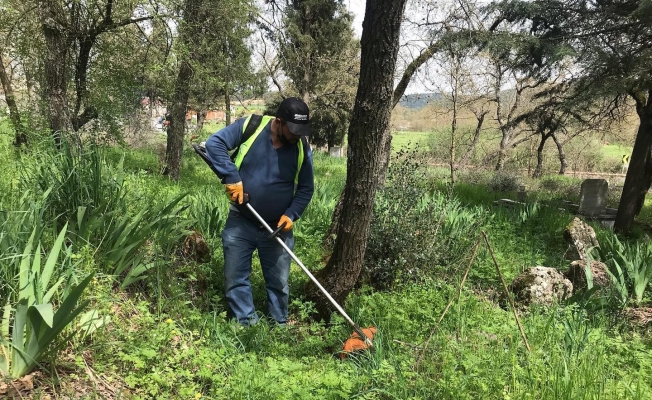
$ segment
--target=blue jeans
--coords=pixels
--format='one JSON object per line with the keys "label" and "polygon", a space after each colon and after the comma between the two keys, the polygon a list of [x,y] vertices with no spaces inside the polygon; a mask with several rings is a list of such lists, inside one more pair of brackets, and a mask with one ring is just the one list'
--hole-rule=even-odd
{"label": "blue jeans", "polygon": [[[253,252],[257,249],[265,282],[267,295],[267,310],[269,315],[280,324],[286,323],[288,310],[289,287],[288,282],[291,258],[275,238],[268,239],[269,232],[258,223],[250,220],[243,216],[239,212],[231,210],[222,234],[224,258],[225,294],[228,305],[239,322],[246,325],[254,323],[258,320],[254,305],[250,279]],[[282,232],[286,246],[293,250],[294,241],[293,232]],[[272,225],[272,229],[277,228]]]}

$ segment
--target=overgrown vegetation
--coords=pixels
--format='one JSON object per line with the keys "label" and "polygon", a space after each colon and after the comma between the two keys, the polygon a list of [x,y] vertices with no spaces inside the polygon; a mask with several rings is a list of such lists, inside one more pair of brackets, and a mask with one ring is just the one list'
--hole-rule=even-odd
{"label": "overgrown vegetation", "polygon": [[[644,399],[652,395],[648,332],[627,324],[618,314],[625,305],[644,306],[650,302],[649,244],[617,238],[597,225],[602,255],[624,289],[588,295],[590,299],[609,294],[613,300],[596,309],[584,298],[553,309],[532,309],[521,321],[533,352],[526,351],[512,315],[494,304],[500,285],[488,251],[482,246],[458,299],[459,280],[481,229],[488,233],[498,261],[508,281],[532,264],[566,268],[562,231],[572,216],[557,207],[577,181],[545,179],[543,192],[529,190],[526,208],[496,208],[492,200],[513,195],[513,185],[496,185],[492,174],[480,175],[452,187],[412,154],[398,154],[391,164],[387,183],[377,197],[362,284],[344,306],[357,323],[377,326],[376,351],[340,361],[337,355],[351,328],[336,314],[330,324],[313,320],[314,306],[304,301],[299,289],[307,278],[294,266],[291,275],[291,324],[283,330],[262,323],[245,330],[227,319],[221,284],[222,257],[219,236],[229,206],[217,180],[203,164],[188,153],[179,184],[152,174],[147,168],[156,162],[155,152],[87,147],[83,152],[43,153],[41,157],[23,158],[5,143],[0,151],[8,156],[8,172],[0,174],[0,246],[3,356],[0,365],[4,379],[21,376],[36,367],[44,372],[29,397],[52,395],[59,398],[264,398],[367,399],[412,398],[477,399],[577,398]],[[344,183],[345,160],[315,153],[316,194],[296,228],[296,254],[313,270],[323,263],[322,241]],[[203,235],[211,251],[210,261],[196,259],[184,246],[184,236],[195,230]],[[256,262],[252,278],[256,303],[265,302],[262,274]],[[438,318],[451,298],[454,304],[439,325]]]}

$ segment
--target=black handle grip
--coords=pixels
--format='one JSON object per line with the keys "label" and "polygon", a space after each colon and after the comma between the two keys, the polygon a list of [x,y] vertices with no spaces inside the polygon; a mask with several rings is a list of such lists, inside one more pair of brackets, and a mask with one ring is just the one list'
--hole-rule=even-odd
{"label": "black handle grip", "polygon": [[279,227],[268,236],[268,239],[273,239],[274,237],[278,237],[282,240],[284,241],[285,240],[283,236],[280,233],[285,227],[287,223],[285,222],[283,222]]}

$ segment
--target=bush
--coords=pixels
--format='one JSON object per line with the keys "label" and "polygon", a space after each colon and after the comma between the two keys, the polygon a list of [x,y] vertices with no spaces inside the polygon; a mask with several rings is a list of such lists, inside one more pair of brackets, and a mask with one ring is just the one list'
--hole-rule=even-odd
{"label": "bush", "polygon": [[499,192],[505,192],[514,191],[518,190],[520,184],[518,178],[514,175],[498,172],[489,179],[488,186],[492,191]]}
{"label": "bush", "polygon": [[406,158],[392,163],[389,169],[386,184],[377,194],[366,252],[363,280],[378,289],[387,289],[397,282],[409,280],[418,280],[437,272],[437,267],[452,265],[466,253],[486,217],[486,212],[481,208],[466,208],[456,199],[441,191],[436,191],[425,185],[425,167]]}

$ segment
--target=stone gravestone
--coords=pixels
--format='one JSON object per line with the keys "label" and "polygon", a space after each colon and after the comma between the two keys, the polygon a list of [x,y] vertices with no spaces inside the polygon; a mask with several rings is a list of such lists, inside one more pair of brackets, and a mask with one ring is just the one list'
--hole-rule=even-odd
{"label": "stone gravestone", "polygon": [[523,185],[519,185],[517,193],[517,200],[521,202],[525,202],[527,198],[527,196],[526,187]]}
{"label": "stone gravestone", "polygon": [[579,206],[579,214],[590,216],[595,216],[599,215],[605,211],[607,203],[608,189],[608,184],[606,180],[602,179],[587,179],[582,182],[581,186]]}
{"label": "stone gravestone", "polygon": [[343,147],[339,146],[334,146],[329,148],[329,152],[330,156],[335,157],[342,157],[343,155]]}

